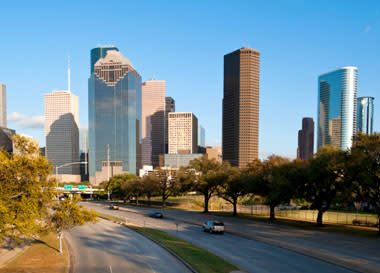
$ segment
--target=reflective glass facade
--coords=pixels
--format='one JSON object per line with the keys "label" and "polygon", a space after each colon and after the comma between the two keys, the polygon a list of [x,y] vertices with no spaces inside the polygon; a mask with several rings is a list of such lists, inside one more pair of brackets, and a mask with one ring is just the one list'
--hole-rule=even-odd
{"label": "reflective glass facade", "polygon": [[350,148],[352,144],[352,138],[356,131],[356,117],[357,83],[357,67],[344,67],[337,70],[324,74],[319,77],[318,120],[318,149],[326,145],[330,145],[344,150]]}
{"label": "reflective glass facade", "polygon": [[[141,77],[133,68],[130,63],[125,63],[126,58],[122,57],[120,53],[116,51],[115,56],[118,58],[107,60],[108,54],[103,63],[96,63],[96,67],[89,80],[89,171],[90,179],[102,171],[102,166],[107,160],[107,147],[109,144],[109,158],[110,162],[117,162],[122,165],[122,171],[136,174],[141,167]],[[101,79],[100,75],[106,75]],[[122,67],[122,74],[119,73]]]}
{"label": "reflective glass facade", "polygon": [[373,133],[373,126],[374,104],[374,98],[372,97],[359,97],[357,100],[357,129],[358,133],[359,131],[363,133],[368,135]]}
{"label": "reflective glass facade", "polygon": [[94,66],[97,61],[102,58],[104,58],[109,50],[114,50],[119,51],[117,47],[111,46],[102,46],[94,48],[91,51],[91,58],[90,71],[91,75],[94,71]]}

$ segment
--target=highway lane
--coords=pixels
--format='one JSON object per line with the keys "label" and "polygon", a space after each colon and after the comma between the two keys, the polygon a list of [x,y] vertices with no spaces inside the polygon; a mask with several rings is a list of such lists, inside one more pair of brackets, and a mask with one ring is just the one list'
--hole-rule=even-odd
{"label": "highway lane", "polygon": [[74,255],[74,273],[118,273],[131,272],[152,273],[157,272],[168,273],[189,272],[186,267],[162,248],[146,238],[129,229],[105,220],[100,220],[98,223],[75,227],[65,234],[66,239],[68,240]]}
{"label": "highway lane", "polygon": [[98,204],[85,203],[87,206],[101,213],[117,216],[123,218],[129,223],[133,223],[148,227],[157,228],[175,235],[206,249],[238,266],[242,269],[248,272],[262,273],[267,272],[302,272],[307,273],[322,272],[326,272],[348,273],[352,271],[303,255],[277,247],[252,240],[229,234],[221,235],[213,235],[202,232],[199,226],[182,223],[178,223],[178,232],[176,222],[166,219],[156,219],[148,217],[148,214],[144,215],[138,214],[131,212],[110,210]]}

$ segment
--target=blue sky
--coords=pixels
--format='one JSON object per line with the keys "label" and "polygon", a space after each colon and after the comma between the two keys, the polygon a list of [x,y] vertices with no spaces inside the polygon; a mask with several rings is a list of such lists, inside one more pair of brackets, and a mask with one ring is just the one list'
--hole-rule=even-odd
{"label": "blue sky", "polygon": [[67,89],[67,56],[71,55],[71,90],[80,98],[80,126],[86,126],[88,121],[87,106],[90,49],[99,45],[115,45],[133,64],[144,80],[153,78],[167,81],[167,95],[175,98],[177,111],[193,111],[206,130],[206,143],[219,145],[221,141],[221,133],[223,85],[223,55],[244,46],[260,50],[260,157],[273,153],[289,156],[296,155],[297,133],[300,128],[302,117],[309,116],[317,119],[317,75],[344,66],[357,66],[359,75],[358,82],[358,96],[370,95],[375,97],[375,131],[380,129],[380,111],[377,107],[380,93],[380,1],[222,1],[104,1],[5,1],[1,2],[0,31],[0,81],[7,85],[8,126],[22,133],[36,137],[44,145],[43,113],[43,95],[52,91]]}

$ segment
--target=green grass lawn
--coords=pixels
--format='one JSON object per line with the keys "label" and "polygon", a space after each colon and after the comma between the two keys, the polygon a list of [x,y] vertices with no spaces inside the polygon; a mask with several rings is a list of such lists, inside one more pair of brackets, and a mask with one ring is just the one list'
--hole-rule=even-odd
{"label": "green grass lawn", "polygon": [[40,273],[44,272],[49,273],[66,273],[68,270],[68,253],[64,244],[62,255],[58,252],[59,244],[56,233],[50,233],[47,235],[43,236],[38,240],[34,241],[30,247],[10,261],[10,262],[0,269],[0,273]]}
{"label": "green grass lawn", "polygon": [[189,264],[197,271],[200,273],[227,273],[238,269],[237,267],[229,263],[223,259],[197,246],[175,236],[165,232],[158,230],[149,228],[135,227],[131,227],[134,229],[150,237],[174,252],[183,259]]}

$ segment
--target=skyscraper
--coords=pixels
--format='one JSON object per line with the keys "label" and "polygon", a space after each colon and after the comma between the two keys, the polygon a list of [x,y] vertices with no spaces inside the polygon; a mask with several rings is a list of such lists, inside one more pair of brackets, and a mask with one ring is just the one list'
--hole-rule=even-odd
{"label": "skyscraper", "polygon": [[356,119],[357,85],[357,67],[343,67],[331,72],[323,74],[319,76],[318,121],[318,149],[326,145],[330,145],[343,150],[350,148],[352,144],[352,138],[356,132]]}
{"label": "skyscraper", "polygon": [[7,127],[7,118],[6,101],[6,86],[7,85],[0,83],[0,127]]}
{"label": "skyscraper", "polygon": [[302,123],[302,129],[298,131],[298,141],[297,158],[303,159],[306,160],[312,157],[314,149],[314,123],[313,118],[303,118]]}
{"label": "skyscraper", "polygon": [[130,61],[119,52],[115,50],[108,50],[106,56],[98,60],[94,66],[94,73],[91,74],[89,81],[89,170],[90,184],[98,184],[117,174],[128,172],[135,175],[141,167],[141,78]]}
{"label": "skyscraper", "polygon": [[104,58],[109,50],[114,50],[119,51],[117,47],[113,46],[99,46],[97,47],[92,49],[91,52],[91,60],[90,69],[91,75],[94,71],[94,66],[97,61],[102,58]]}
{"label": "skyscraper", "polygon": [[175,100],[171,97],[166,97],[165,100],[165,153],[168,153],[168,116],[170,112],[175,112]]}
{"label": "skyscraper", "polygon": [[169,154],[194,154],[198,152],[197,138],[198,136],[198,121],[196,117],[193,113],[189,112],[176,112],[172,113],[169,113],[169,118],[168,122],[169,126]]}
{"label": "skyscraper", "polygon": [[203,126],[199,125],[198,126],[198,146],[206,148],[204,147],[206,147],[205,142],[205,130]]}
{"label": "skyscraper", "polygon": [[367,97],[359,97],[357,100],[357,132],[361,132],[368,135],[373,133],[373,127],[374,105],[374,97],[370,97],[366,96]]}
{"label": "skyscraper", "polygon": [[165,81],[161,80],[148,80],[142,84],[142,165],[151,165],[155,167],[159,165],[159,155],[165,153]]}
{"label": "skyscraper", "polygon": [[234,166],[245,167],[249,162],[258,157],[259,129],[259,66],[260,52],[256,50],[244,47],[224,56],[224,87],[223,110],[223,128],[222,139],[223,161],[227,161]]}
{"label": "skyscraper", "polygon": [[[53,163],[55,173],[55,167],[74,162],[78,162],[79,156],[79,135],[78,126],[79,122],[78,103],[78,97],[69,91],[54,91],[50,94],[44,94],[45,104],[45,126],[46,148],[46,158]],[[65,167],[59,168],[59,174],[70,174],[79,175],[79,167],[76,163]]]}
{"label": "skyscraper", "polygon": [[80,165],[80,169],[81,181],[89,181],[88,172],[88,151],[89,149],[88,144],[88,129],[86,128],[81,128],[79,131],[79,161],[84,163]]}

